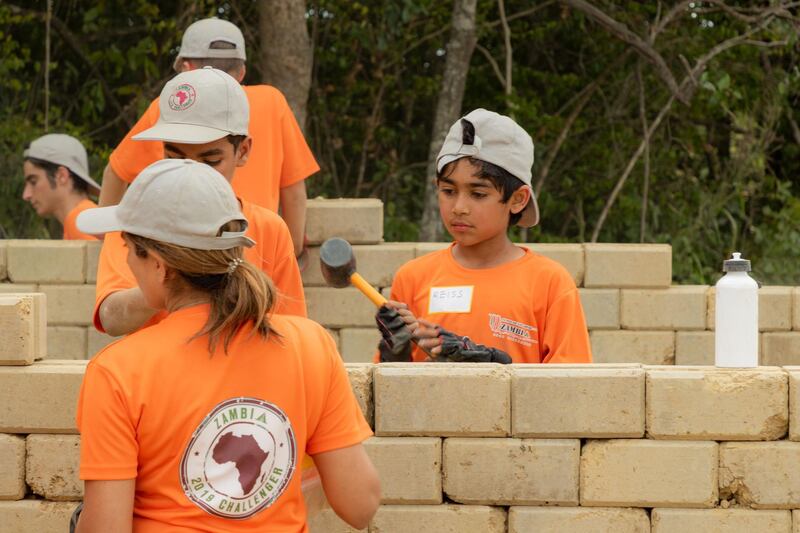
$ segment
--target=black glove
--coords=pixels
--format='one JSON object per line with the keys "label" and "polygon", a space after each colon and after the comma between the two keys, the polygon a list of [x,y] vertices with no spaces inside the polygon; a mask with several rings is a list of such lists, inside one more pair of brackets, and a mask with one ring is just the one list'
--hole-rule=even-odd
{"label": "black glove", "polygon": [[476,344],[467,337],[457,335],[442,328],[439,328],[442,341],[439,359],[443,361],[462,362],[491,362],[505,364],[513,363],[511,357],[506,353],[498,349],[482,345]]}
{"label": "black glove", "polygon": [[411,362],[411,348],[412,335],[402,318],[397,311],[384,305],[380,307],[375,316],[376,323],[380,332],[383,337],[379,344],[380,362]]}

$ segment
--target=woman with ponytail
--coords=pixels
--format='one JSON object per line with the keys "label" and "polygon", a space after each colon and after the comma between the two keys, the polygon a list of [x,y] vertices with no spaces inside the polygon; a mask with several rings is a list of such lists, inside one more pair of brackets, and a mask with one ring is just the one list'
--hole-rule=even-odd
{"label": "woman with ponytail", "polygon": [[380,496],[378,477],[361,444],[371,433],[352,393],[342,361],[329,334],[320,325],[301,317],[271,314],[275,293],[270,279],[242,258],[242,249],[255,243],[244,234],[247,226],[230,185],[211,167],[187,160],[164,160],[149,166],[137,177],[118,206],[84,211],[78,224],[96,234],[122,230],[128,253],[127,261],[150,307],[169,312],[163,321],[108,346],[89,363],[79,398],[77,421],[82,436],[80,478],[85,480],[84,508],[76,529],[80,532],[234,531],[307,532],[305,506],[301,492],[300,467],[306,455],[313,457],[331,508],[354,528],[365,528],[377,508]]}

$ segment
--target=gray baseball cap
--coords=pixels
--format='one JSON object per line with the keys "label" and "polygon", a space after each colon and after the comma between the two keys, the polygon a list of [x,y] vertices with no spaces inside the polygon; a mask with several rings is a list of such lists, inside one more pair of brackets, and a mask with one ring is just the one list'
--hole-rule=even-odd
{"label": "gray baseball cap", "polygon": [[[208,18],[193,23],[184,32],[178,57],[185,58],[230,58],[246,60],[245,41],[241,30],[234,24],[228,21],[216,18]],[[211,43],[219,41],[231,44],[235,48],[225,49],[217,49],[211,48]]]}
{"label": "gray baseball cap", "polygon": [[23,153],[24,158],[32,158],[63,166],[68,169],[98,192],[102,187],[90,177],[87,152],[81,142],[76,138],[66,134],[47,134],[32,141],[29,146]]}
{"label": "gray baseball cap", "polygon": [[[530,201],[523,210],[517,225],[523,227],[532,227],[538,224],[540,216],[537,202],[531,186],[534,157],[534,145],[531,136],[511,118],[485,109],[479,108],[466,115],[451,126],[437,158],[437,172],[439,172],[449,163],[464,157],[472,157],[499,166],[523,182],[531,191]],[[470,122],[475,129],[474,142],[470,144],[463,144],[463,120]]]}
{"label": "gray baseball cap", "polygon": [[94,235],[115,231],[123,231],[162,242],[194,249],[209,250],[223,250],[239,246],[252,247],[256,242],[245,235],[245,231],[219,233],[220,228],[228,222],[236,220],[243,221],[246,230],[247,221],[240,209],[239,203],[230,185],[221,174],[209,166],[192,160],[166,159],[155,162],[144,169],[131,184],[119,205],[110,207],[87,209],[78,215],[76,222],[80,231]]}

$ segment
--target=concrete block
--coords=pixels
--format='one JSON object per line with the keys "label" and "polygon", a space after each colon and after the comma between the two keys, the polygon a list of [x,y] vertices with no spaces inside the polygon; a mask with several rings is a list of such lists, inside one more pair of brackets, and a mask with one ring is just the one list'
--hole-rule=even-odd
{"label": "concrete block", "polygon": [[85,361],[42,361],[29,366],[19,367],[0,367],[0,432],[15,433],[78,433],[75,424],[75,413],[78,395],[85,368]]}
{"label": "concrete block", "polygon": [[8,277],[14,283],[72,283],[81,284],[86,281],[86,241],[36,240],[8,240],[7,248]]}
{"label": "concrete block", "polygon": [[800,365],[800,332],[769,332],[761,334],[761,347],[760,364],[772,366],[781,366]]}
{"label": "concrete block", "polygon": [[345,365],[353,392],[357,400],[363,414],[370,426],[374,428],[373,375],[373,365],[362,363],[346,363]]}
{"label": "concrete block", "polygon": [[47,320],[45,295],[40,293],[21,294],[17,293],[0,294],[0,354],[0,365],[31,365],[35,359],[45,357],[47,353]]}
{"label": "concrete block", "polygon": [[48,500],[80,500],[83,496],[83,483],[79,478],[80,448],[80,435],[28,435],[27,443],[26,481],[34,493]]}
{"label": "concrete block", "polygon": [[39,290],[47,295],[47,316],[49,325],[69,325],[88,326],[92,325],[92,320],[95,297],[95,287],[91,285],[41,285]]}
{"label": "concrete block", "polygon": [[675,359],[675,333],[671,331],[611,331],[598,330],[589,332],[592,349],[594,363],[637,363],[657,365],[666,365],[673,364]]}
{"label": "concrete block", "polygon": [[364,327],[375,327],[375,321],[374,316],[377,310],[373,304],[361,292],[354,288],[307,287],[305,291],[308,315],[312,319],[329,328]]}
{"label": "concrete block", "polygon": [[643,437],[645,424],[645,372],[640,368],[548,368],[549,365],[515,365],[512,371],[511,395],[512,401],[512,436],[517,437],[530,437],[551,438],[574,437],[609,438],[618,437]]}
{"label": "concrete block", "polygon": [[4,533],[58,533],[69,531],[70,519],[79,502],[51,502],[39,500],[26,499],[12,502],[0,502],[0,530]]}
{"label": "concrete block", "polygon": [[647,512],[643,509],[605,508],[555,508],[514,506],[509,509],[509,533],[528,533],[532,532],[541,533],[607,533],[612,531],[616,533],[650,533],[650,520]]}
{"label": "concrete block", "polygon": [[52,326],[47,328],[48,346],[47,359],[87,359],[87,328],[78,326]]}
{"label": "concrete block", "polygon": [[793,510],[792,513],[792,518],[793,526],[792,533],[800,533],[800,510]]}
{"label": "concrete block", "polygon": [[624,288],[668,288],[672,281],[672,250],[670,245],[662,244],[634,244],[588,243],[584,245],[585,255],[585,269],[584,286],[588,288],[597,287]]}
{"label": "concrete block", "polygon": [[646,289],[629,289],[621,291],[620,321],[622,329],[653,330],[704,330],[706,326],[706,295],[709,287],[702,285],[688,285],[686,286],[673,286],[667,289],[650,290]]}
{"label": "concrete block", "polygon": [[38,285],[34,284],[27,284],[5,283],[0,283],[0,294],[13,293],[19,293],[23,294],[30,293],[34,293],[38,291]]}
{"label": "concrete block", "polygon": [[381,242],[383,237],[383,205],[380,200],[368,198],[352,199],[354,198],[328,199],[315,198],[307,201],[306,220],[306,233],[310,244],[320,244],[329,237],[340,237],[347,240],[352,244],[373,244]]}
{"label": "concrete block", "polygon": [[715,361],[715,333],[712,331],[677,331],[676,336],[675,359],[675,365],[714,365]]}
{"label": "concrete block", "polygon": [[652,509],[652,533],[685,533],[689,532],[740,533],[768,532],[773,533],[791,533],[792,521],[791,513],[787,511],[757,511],[745,509]]}
{"label": "concrete block", "polygon": [[581,479],[581,506],[664,507],[714,507],[718,499],[718,444],[714,442],[688,442],[637,440],[591,440],[584,445],[581,457],[580,473]]}
{"label": "concrete block", "polygon": [[800,508],[800,447],[800,443],[787,441],[764,443],[720,443],[719,464],[720,468],[719,489],[721,498],[732,500],[737,504],[758,509],[785,509]]}
{"label": "concrete block", "polygon": [[86,281],[91,284],[96,283],[96,278],[100,251],[102,247],[102,241],[87,241],[87,264]]}
{"label": "concrete block", "polygon": [[793,291],[792,302],[792,314],[793,330],[800,331],[800,287],[795,287]]}
{"label": "concrete block", "polygon": [[[764,286],[759,289],[759,331],[765,332],[778,331],[787,331],[792,329],[792,298],[793,288],[781,286]],[[711,287],[708,294],[707,311],[707,328],[715,330],[715,316],[716,302],[715,289]]]}
{"label": "concrete block", "polygon": [[582,285],[585,272],[584,253],[582,244],[560,243],[538,243],[528,244],[524,243],[520,246],[524,246],[539,254],[549,258],[561,264],[571,275],[577,287]]}
{"label": "concrete block", "polygon": [[506,511],[502,508],[483,506],[444,504],[446,505],[384,505],[379,508],[370,526],[370,533],[411,533],[415,532],[458,533],[506,533]]}
{"label": "concrete block", "polygon": [[789,439],[793,441],[800,441],[800,368],[794,368],[788,371],[789,393]]}
{"label": "concrete block", "polygon": [[0,280],[7,280],[7,241],[0,241]]}
{"label": "concrete block", "polygon": [[460,503],[502,505],[526,504],[531,505],[578,505],[580,441],[576,439],[545,439],[541,440],[506,438],[447,438],[444,443],[444,490],[449,499]]}
{"label": "concrete block", "polygon": [[[385,287],[391,285],[394,274],[402,265],[414,258],[415,250],[415,243],[384,243],[386,244],[354,245],[353,249],[356,260],[357,270],[361,276],[374,286],[379,287]],[[326,284],[321,272],[319,256],[319,247],[310,247],[309,252],[309,266],[302,274],[304,286],[325,286]]]}
{"label": "concrete block", "polygon": [[415,257],[419,257],[442,249],[447,248],[453,243],[450,242],[420,242],[415,244]]}
{"label": "concrete block", "polygon": [[356,533],[360,531],[367,532],[367,529],[357,530],[351,527],[337,516],[335,512],[330,508],[326,508],[308,519],[309,533]]}
{"label": "concrete block", "polygon": [[442,448],[441,439],[426,437],[373,437],[364,442],[367,453],[378,471],[381,483],[381,502],[385,504],[442,504]]}
{"label": "concrete block", "polygon": [[615,330],[620,328],[620,291],[617,289],[587,289],[583,288],[579,290],[581,302],[584,312],[588,329],[592,330],[599,329],[610,329]]}
{"label": "concrete block", "polygon": [[507,436],[510,431],[510,374],[502,365],[492,364],[407,363],[403,364],[383,364],[375,366],[374,377],[376,434],[380,436]]}
{"label": "concrete block", "polygon": [[340,352],[344,360],[348,362],[372,362],[381,336],[376,327],[371,328],[344,328],[339,331],[340,345]]}
{"label": "concrete block", "polygon": [[85,357],[91,358],[108,345],[122,337],[113,337],[107,334],[98,332],[93,325],[89,325],[87,329],[87,344],[85,348]]}
{"label": "concrete block", "polygon": [[19,500],[23,498],[26,492],[25,481],[25,439],[15,435],[0,434],[0,473],[0,500]]}
{"label": "concrete block", "polygon": [[694,370],[660,369],[647,371],[647,430],[649,438],[681,440],[775,440],[784,436],[788,428],[788,375],[777,368],[762,367],[757,369],[736,370],[730,369],[698,369]]}

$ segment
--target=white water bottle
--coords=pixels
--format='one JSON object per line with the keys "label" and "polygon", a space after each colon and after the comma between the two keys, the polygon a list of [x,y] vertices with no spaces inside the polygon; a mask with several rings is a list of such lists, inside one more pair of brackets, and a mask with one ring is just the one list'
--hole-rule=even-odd
{"label": "white water bottle", "polygon": [[725,260],[723,266],[724,276],[716,283],[715,336],[715,365],[719,367],[758,367],[758,283],[747,274],[751,271],[750,260],[742,259],[740,252],[732,253],[732,259]]}

